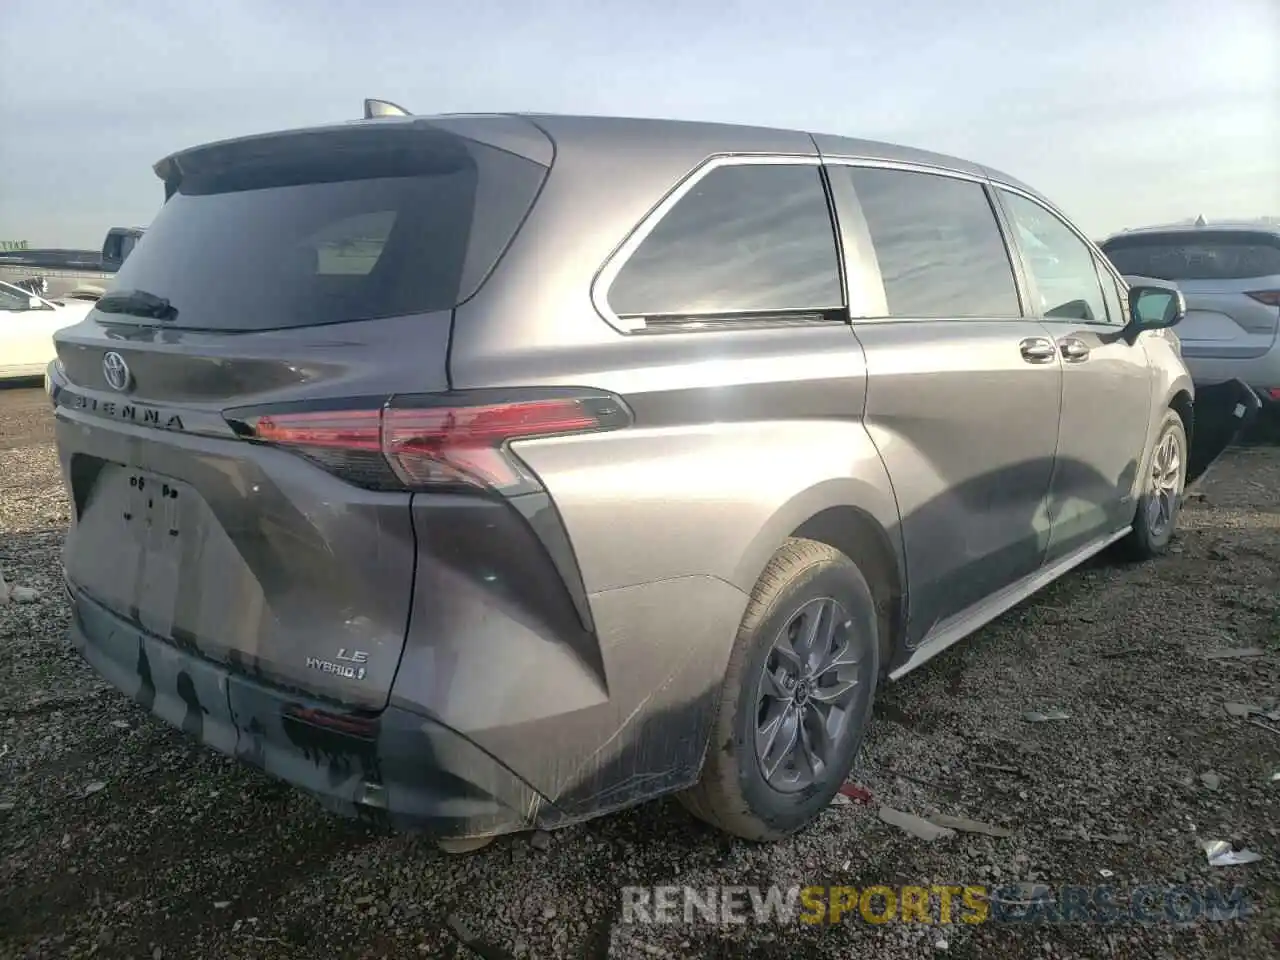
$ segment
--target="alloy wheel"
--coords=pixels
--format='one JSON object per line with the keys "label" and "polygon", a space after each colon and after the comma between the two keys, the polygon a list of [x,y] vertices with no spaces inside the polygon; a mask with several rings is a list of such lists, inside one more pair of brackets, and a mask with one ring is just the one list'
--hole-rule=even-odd
{"label": "alloy wheel", "polygon": [[1180,501],[1183,483],[1183,468],[1181,447],[1175,433],[1171,430],[1164,434],[1157,446],[1152,459],[1150,494],[1146,505],[1148,529],[1153,536],[1161,537],[1173,527]]}
{"label": "alloy wheel", "polygon": [[780,630],[770,650],[758,685],[755,742],[757,760],[765,782],[780,792],[795,793],[820,782],[830,767],[836,765],[854,724],[853,710],[860,686],[867,681],[860,670],[863,661],[851,630],[853,623],[843,605],[831,598],[817,598],[802,605]]}

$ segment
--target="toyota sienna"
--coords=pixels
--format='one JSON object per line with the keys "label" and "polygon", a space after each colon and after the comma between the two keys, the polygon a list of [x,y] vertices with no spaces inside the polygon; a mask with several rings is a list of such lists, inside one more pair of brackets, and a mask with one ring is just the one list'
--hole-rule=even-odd
{"label": "toyota sienna", "polygon": [[1232,382],[1208,412],[1196,397],[1172,332],[1184,309],[1171,285],[1129,286],[1087,238],[1035,190],[987,167],[934,153],[837,136],[694,122],[523,115],[410,116],[375,104],[361,121],[204,144],[158,162],[166,200],[109,291],[82,322],[59,333],[48,379],[61,464],[74,512],[63,558],[76,648],[107,680],[186,734],[320,797],[332,808],[426,831],[455,851],[508,831],[557,827],[675,791],[694,815],[745,839],[780,839],[812,821],[851,772],[879,684],[903,675],[1107,546],[1153,558],[1171,542],[1183,494],[1258,401]]}

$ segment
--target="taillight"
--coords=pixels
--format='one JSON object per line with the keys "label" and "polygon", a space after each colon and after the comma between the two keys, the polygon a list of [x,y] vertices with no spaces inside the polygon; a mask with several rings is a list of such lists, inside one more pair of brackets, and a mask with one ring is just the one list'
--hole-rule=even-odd
{"label": "taillight", "polygon": [[388,409],[383,413],[383,452],[405,485],[412,488],[461,482],[477,482],[496,489],[509,489],[532,479],[504,446],[511,441],[531,437],[560,435],[599,429],[602,425],[600,414],[580,400],[558,399],[450,408]]}
{"label": "taillight", "polygon": [[490,400],[488,396],[395,397],[379,406],[319,410],[294,408],[228,411],[227,419],[244,438],[293,450],[348,481],[370,489],[421,490],[480,486],[509,494],[537,487],[537,480],[509,449],[511,441],[614,429],[630,423],[630,414],[618,398],[593,393]]}
{"label": "taillight", "polygon": [[1255,300],[1266,305],[1276,307],[1280,307],[1280,290],[1265,290],[1263,291],[1255,291],[1246,293],[1246,295]]}

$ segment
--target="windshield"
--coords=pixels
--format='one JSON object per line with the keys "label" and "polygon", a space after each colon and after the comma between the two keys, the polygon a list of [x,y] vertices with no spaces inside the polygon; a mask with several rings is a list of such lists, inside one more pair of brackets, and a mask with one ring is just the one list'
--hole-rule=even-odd
{"label": "windshield", "polygon": [[1103,246],[1103,250],[1122,274],[1148,277],[1172,281],[1232,281],[1280,275],[1280,238],[1269,234],[1238,231],[1199,231],[1115,237]]}
{"label": "windshield", "polygon": [[[401,133],[392,140],[370,132],[356,141],[351,135],[313,136],[266,151],[260,145],[244,156],[223,152],[203,170],[195,161],[116,276],[115,289],[141,291],[171,303],[173,314],[166,326],[244,331],[306,326],[447,310],[473,295],[509,242],[534,199],[546,170],[529,160],[449,134]],[[126,313],[112,315],[112,322],[156,322]]]}

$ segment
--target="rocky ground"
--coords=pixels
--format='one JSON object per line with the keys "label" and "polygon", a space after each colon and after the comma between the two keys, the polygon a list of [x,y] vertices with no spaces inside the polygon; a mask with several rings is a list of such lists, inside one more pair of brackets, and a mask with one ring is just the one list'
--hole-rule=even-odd
{"label": "rocky ground", "polygon": [[[1216,467],[1189,508],[1174,554],[1151,565],[1124,567],[1099,562],[1075,572],[908,678],[883,690],[858,779],[875,801],[834,805],[816,826],[791,842],[768,847],[726,841],[693,822],[669,800],[544,837],[509,837],[470,857],[446,858],[427,843],[337,821],[285,787],[193,744],[99,682],[62,639],[69,615],[59,588],[58,550],[67,515],[41,393],[0,389],[0,572],[40,597],[0,607],[0,956],[5,957],[705,957],[1274,957],[1280,945],[1280,781],[1280,723],[1228,713],[1228,701],[1274,710],[1280,685],[1280,447],[1235,449]],[[1140,885],[1244,887],[1256,913],[1246,920],[1194,923],[877,925],[853,918],[835,926],[688,923],[658,926],[623,923],[619,890],[623,884],[770,884],[1084,884],[1113,886],[1121,903]],[[965,816],[1007,829],[1006,838],[964,833],[927,842],[879,819],[879,804],[918,814]],[[1262,855],[1246,866],[1210,867],[1200,843],[1219,838]],[[1204,654],[1223,648],[1261,647],[1261,656],[1207,659]],[[1067,718],[1031,724],[1023,713],[1056,711]]]}

